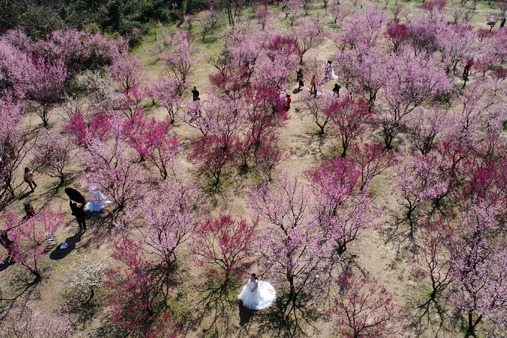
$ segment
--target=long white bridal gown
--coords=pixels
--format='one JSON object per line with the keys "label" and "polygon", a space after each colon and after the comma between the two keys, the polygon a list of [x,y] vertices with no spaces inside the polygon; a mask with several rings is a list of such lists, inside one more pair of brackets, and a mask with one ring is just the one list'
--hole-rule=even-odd
{"label": "long white bridal gown", "polygon": [[98,212],[102,210],[106,205],[106,204],[111,203],[111,202],[107,200],[107,199],[103,193],[97,190],[93,190],[90,194],[91,195],[90,200],[85,206],[85,210],[91,212]]}
{"label": "long white bridal gown", "polygon": [[247,285],[244,286],[242,292],[237,296],[243,302],[243,306],[253,310],[259,310],[264,309],[269,307],[273,304],[276,299],[276,292],[273,286],[269,282],[263,281],[258,281],[258,287],[252,292],[255,287],[255,283],[249,280]]}

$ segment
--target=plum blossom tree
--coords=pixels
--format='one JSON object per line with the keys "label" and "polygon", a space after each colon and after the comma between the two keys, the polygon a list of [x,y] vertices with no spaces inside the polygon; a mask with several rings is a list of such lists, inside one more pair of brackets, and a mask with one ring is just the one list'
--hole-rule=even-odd
{"label": "plum blossom tree", "polygon": [[124,238],[123,240],[114,243],[112,257],[122,265],[106,270],[106,279],[103,283],[108,291],[107,305],[112,313],[112,323],[122,334],[143,336],[153,338],[162,336],[171,338],[180,336],[180,332],[171,320],[167,302],[170,295],[171,287],[169,283],[158,275],[159,270],[154,267],[153,263],[145,258],[139,245],[132,241]]}
{"label": "plum blossom tree", "polygon": [[296,36],[297,42],[297,49],[300,59],[300,64],[303,64],[303,57],[309,50],[314,48],[320,45],[323,41],[323,36],[320,31],[318,25],[316,18],[305,18],[302,23],[297,27],[298,31]]}
{"label": "plum blossom tree", "polygon": [[191,159],[199,163],[199,172],[203,174],[210,174],[213,180],[212,186],[217,188],[223,171],[228,164],[233,164],[237,159],[237,155],[242,148],[242,136],[245,131],[245,125],[246,115],[245,106],[243,101],[237,101],[227,98],[223,99],[213,98],[208,102],[195,101],[190,109],[189,115],[187,123],[201,132],[202,136],[192,141],[192,150]]}
{"label": "plum blossom tree", "polygon": [[177,77],[180,83],[185,84],[193,66],[200,61],[200,57],[196,56],[198,49],[197,47],[193,46],[194,37],[188,32],[178,31],[172,36],[165,32],[163,32],[163,41],[159,47],[159,57],[173,74],[173,75]]}
{"label": "plum blossom tree", "polygon": [[358,238],[360,231],[373,224],[373,220],[378,217],[378,213],[372,211],[370,199],[365,193],[356,194],[356,184],[360,175],[353,161],[343,158],[338,158],[332,161],[326,161],[318,168],[307,173],[313,185],[313,193],[316,203],[311,209],[312,221],[317,226],[323,237],[328,243],[329,257],[342,256],[347,249],[347,245]]}
{"label": "plum blossom tree", "polygon": [[[418,332],[422,332],[430,328],[437,327],[437,334],[444,326],[447,314],[446,303],[448,296],[447,292],[449,287],[453,280],[451,272],[450,247],[450,240],[454,234],[453,228],[449,226],[449,218],[443,217],[436,217],[436,219],[421,224],[421,241],[425,245],[421,245],[415,258],[412,273],[416,282],[429,284],[429,294],[425,292],[425,298],[421,304],[418,304],[418,315],[414,322],[418,327]],[[425,317],[426,321],[422,321]]]}
{"label": "plum blossom tree", "polygon": [[146,89],[144,85],[146,78],[146,72],[138,58],[128,54],[128,50],[125,49],[115,54],[112,64],[106,67],[106,69],[117,83],[117,87],[120,93],[119,101],[117,107],[130,119],[139,105],[142,99],[144,99],[146,95]]}
{"label": "plum blossom tree", "polygon": [[332,106],[337,99],[333,93],[329,91],[323,91],[320,95],[316,96],[310,93],[304,93],[302,96],[302,101],[306,108],[312,116],[315,123],[319,128],[319,135],[323,136],[325,131],[326,127],[331,120],[330,116],[328,112],[329,107]]}
{"label": "plum blossom tree", "polygon": [[86,174],[86,179],[88,183],[99,187],[104,194],[112,201],[115,207],[113,213],[118,213],[124,211],[126,206],[130,203],[140,198],[144,192],[143,170],[137,160],[137,158],[129,149],[127,142],[122,139],[122,122],[117,120],[112,123],[111,130],[112,136],[107,143],[95,138],[90,139],[88,143],[89,161],[90,172]]}
{"label": "plum blossom tree", "polygon": [[4,319],[0,326],[6,337],[22,337],[33,338],[37,337],[44,338],[48,338],[52,337],[57,338],[64,338],[69,336],[73,332],[72,328],[65,317],[61,316],[61,314],[53,312],[45,306],[42,306],[35,309],[28,305],[17,306],[12,309],[11,310],[8,317]]}
{"label": "plum blossom tree", "polygon": [[85,115],[80,110],[76,110],[69,118],[69,121],[64,126],[65,130],[74,136],[74,140],[77,145],[87,147],[90,140],[95,139],[102,141],[106,140],[109,136],[109,132],[111,129],[112,118],[111,114],[101,110]]}
{"label": "plum blossom tree", "polygon": [[196,236],[192,244],[191,251],[194,260],[200,266],[205,266],[209,286],[206,297],[208,303],[225,300],[229,300],[233,289],[238,286],[238,282],[242,280],[243,272],[247,270],[251,263],[254,245],[255,245],[255,235],[258,225],[258,221],[248,222],[242,219],[236,221],[230,215],[221,215],[215,219],[208,219],[198,225],[195,232]]}
{"label": "plum blossom tree", "polygon": [[506,280],[507,266],[507,253],[505,249],[505,242],[500,238],[491,235],[504,225],[501,220],[497,220],[498,206],[481,200],[472,202],[461,219],[462,224],[452,239],[451,251],[453,284],[450,298],[455,307],[464,315],[466,328],[465,337],[477,337],[476,329],[483,319],[499,325],[503,325],[506,314],[505,304],[507,303],[507,284]]}
{"label": "plum blossom tree", "polygon": [[355,100],[350,97],[346,97],[345,99],[335,100],[326,108],[326,113],[332,122],[331,126],[332,132],[336,133],[339,139],[342,148],[341,157],[345,157],[348,149],[356,139],[362,135],[366,128],[367,124],[372,121],[373,113],[369,108],[368,104],[364,99]]}
{"label": "plum blossom tree", "polygon": [[364,143],[362,148],[357,145],[353,146],[349,157],[356,162],[358,170],[360,171],[360,186],[359,190],[362,191],[369,186],[374,177],[378,176],[385,170],[394,164],[394,156],[384,150],[384,147],[380,144],[376,144]]}
{"label": "plum blossom tree", "polygon": [[301,9],[303,8],[304,2],[306,0],[283,0],[283,4],[285,12],[285,19],[287,19],[288,17],[291,27],[293,26],[296,20],[301,14]]}
{"label": "plum blossom tree", "polygon": [[447,133],[451,130],[453,120],[448,110],[440,109],[419,109],[414,112],[412,117],[406,121],[406,125],[408,128],[407,135],[411,142],[413,147],[423,155],[428,154],[433,149],[434,149],[440,138],[445,138]]}
{"label": "plum blossom tree", "polygon": [[387,67],[390,61],[391,56],[379,48],[367,48],[363,45],[358,45],[355,49],[339,51],[336,55],[338,79],[343,83],[348,90],[352,93],[363,96],[368,102],[371,110],[374,106],[378,93],[384,86],[388,76]]}
{"label": "plum blossom tree", "polygon": [[69,143],[67,139],[59,133],[44,131],[39,137],[35,146],[32,166],[51,177],[55,177],[60,179],[60,186],[65,182],[65,171],[67,170],[71,160]]}
{"label": "plum blossom tree", "polygon": [[321,285],[321,280],[314,277],[325,269],[322,250],[320,233],[310,225],[308,211],[308,199],[309,189],[296,178],[290,178],[285,172],[277,177],[277,185],[271,188],[265,183],[253,192],[250,201],[250,206],[260,218],[268,224],[261,231],[258,238],[257,245],[265,259],[274,278],[280,282],[282,294],[280,302],[281,320],[288,323],[295,323],[288,329],[293,333],[302,329],[299,314],[310,310],[311,302],[317,294],[317,290]]}
{"label": "plum blossom tree", "polygon": [[179,143],[175,136],[169,137],[169,131],[171,127],[170,123],[166,121],[157,121],[154,117],[150,118],[146,116],[144,112],[137,109],[132,118],[124,121],[123,130],[124,135],[127,141],[139,154],[143,160],[147,160],[152,165],[157,168],[162,179],[167,179],[171,163],[178,150]]}
{"label": "plum blossom tree", "polygon": [[395,324],[398,310],[391,294],[373,278],[360,276],[349,273],[343,273],[338,282],[341,287],[343,292],[335,298],[334,306],[328,310],[328,314],[336,320],[338,335],[349,338],[362,337],[381,337],[385,335],[394,335],[398,331]]}
{"label": "plum blossom tree", "polygon": [[[16,218],[8,217],[10,230],[9,237],[14,243],[13,249],[14,251],[14,259],[34,276],[33,284],[38,283],[42,277],[42,273],[40,263],[47,245],[48,236],[54,234],[63,222],[63,213],[60,211],[53,211],[49,205],[43,208],[41,212],[25,221],[19,222]],[[13,225],[14,220],[18,225]]]}
{"label": "plum blossom tree", "polygon": [[160,74],[157,80],[150,86],[148,90],[151,97],[158,99],[159,104],[166,109],[167,112],[170,119],[171,124],[174,124],[175,119],[180,111],[184,98],[182,94],[185,90],[184,85],[175,77],[170,77]]}
{"label": "plum blossom tree", "polygon": [[386,13],[383,11],[379,11],[375,6],[369,6],[363,13],[356,11],[350,16],[349,20],[344,26],[340,34],[339,39],[343,45],[355,48],[360,45],[369,48],[375,47],[381,39],[384,33],[384,27],[387,17]]}
{"label": "plum blossom tree", "polygon": [[201,195],[193,184],[182,180],[176,176],[159,184],[159,187],[146,195],[145,202],[134,208],[130,208],[127,217],[129,223],[146,225],[138,229],[139,237],[139,242],[144,242],[148,249],[143,249],[153,257],[150,263],[169,279],[176,269],[177,254],[183,244],[190,239],[198,223],[201,219],[202,204],[203,200]]}
{"label": "plum blossom tree", "polygon": [[17,170],[22,164],[33,145],[32,141],[27,136],[30,131],[19,126],[22,117],[19,103],[15,104],[11,99],[4,99],[0,98],[0,119],[3,123],[0,123],[0,190],[0,210],[3,210],[9,203],[14,196],[15,179]]}
{"label": "plum blossom tree", "polygon": [[64,87],[69,74],[62,61],[48,61],[40,57],[34,57],[33,62],[33,71],[31,74],[31,85],[27,91],[27,97],[37,103],[38,105],[36,112],[43,122],[44,127],[47,127],[52,107],[63,100]]}
{"label": "plum blossom tree", "polygon": [[383,97],[387,105],[388,109],[383,111],[382,121],[385,145],[387,149],[391,149],[393,140],[397,133],[402,119],[424,103],[451,89],[451,84],[444,71],[437,67],[433,62],[419,58],[412,58],[406,53],[393,60],[387,69],[389,77],[387,78],[383,93]]}
{"label": "plum blossom tree", "polygon": [[276,144],[277,138],[276,131],[283,126],[288,117],[284,106],[284,102],[280,100],[280,94],[276,89],[265,85],[252,85],[245,91],[246,97],[245,107],[246,109],[246,121],[248,128],[243,137],[243,162],[242,167],[246,169],[251,156],[256,164],[266,164],[269,168],[269,163],[274,161],[277,162],[276,157]]}
{"label": "plum blossom tree", "polygon": [[10,96],[17,98],[24,98],[30,87],[32,87],[32,74],[34,73],[35,69],[32,59],[28,53],[17,47],[10,41],[3,37],[0,40],[0,94],[5,97]]}
{"label": "plum blossom tree", "polygon": [[386,33],[389,42],[392,44],[394,53],[397,53],[401,45],[407,40],[409,35],[408,28],[405,24],[399,22],[399,20],[393,20],[389,22],[388,21]]}

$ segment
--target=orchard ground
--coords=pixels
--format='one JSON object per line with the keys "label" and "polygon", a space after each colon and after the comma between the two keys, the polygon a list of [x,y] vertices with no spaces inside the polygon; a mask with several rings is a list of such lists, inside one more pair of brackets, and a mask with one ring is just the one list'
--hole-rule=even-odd
{"label": "orchard ground", "polygon": [[[66,239],[71,245],[71,250],[60,251],[56,248],[50,250],[42,261],[47,270],[41,283],[29,290],[30,296],[23,295],[32,308],[53,311],[55,316],[70,316],[59,313],[66,303],[65,292],[70,290],[69,279],[86,264],[84,256],[96,262],[100,261],[111,267],[121,264],[110,258],[112,243],[120,235],[108,214],[108,208],[99,214],[88,215],[87,222],[88,230],[78,237],[78,224],[71,215],[67,197],[55,180],[36,172],[35,177],[38,186],[34,193],[26,196],[27,187],[23,183],[16,191],[16,196],[22,196],[7,209],[22,216],[22,204],[29,200],[37,211],[48,201],[55,210],[60,206],[66,215],[63,227],[55,234],[60,244]],[[393,191],[395,168],[389,168],[374,179],[370,191],[374,206],[384,212],[374,226],[362,231],[358,240],[350,244],[347,254],[353,267],[376,278],[392,295],[404,315],[400,336],[407,337],[417,336],[409,324],[417,309],[415,305],[424,300],[430,290],[411,278],[411,261],[399,259],[399,242],[388,240],[384,230],[402,210]],[[188,337],[274,336],[273,332],[264,331],[262,313],[254,314],[247,325],[240,325],[245,310],[233,305],[220,315],[218,323],[214,321],[212,310],[201,312],[200,295],[194,288],[200,282],[204,283],[200,268],[192,262],[190,251],[184,246],[179,249],[185,278],[175,287],[174,294],[182,300],[171,309],[175,321],[184,325]],[[301,93],[291,93],[297,86],[294,73],[287,82],[287,91],[292,95],[292,103],[285,126],[278,130],[279,147],[285,151],[285,158],[275,168],[275,175],[285,171],[291,176],[306,180],[304,173],[319,166],[323,159],[339,156],[340,143],[330,137],[318,135],[318,129],[301,100],[303,93],[309,91],[310,74],[305,74],[305,87]],[[210,62],[224,47],[224,35],[229,28],[225,15],[219,20],[216,30],[201,39],[203,13],[195,16],[191,29],[184,22],[178,29],[191,31],[196,37],[195,42],[201,60],[193,68],[188,81],[190,87],[197,86],[202,100],[207,101],[211,86],[209,76],[217,71]],[[236,218],[254,219],[254,214],[247,204],[250,189],[261,180],[257,175],[238,176],[232,173],[223,180],[220,191],[208,196],[207,203],[211,216],[226,213]],[[108,310],[102,307],[108,295],[99,287],[96,294],[97,304],[90,322],[77,323],[71,337],[93,337],[108,336]],[[162,27],[153,27],[142,43],[131,53],[140,58],[152,81],[164,67],[157,55],[157,46],[162,38]],[[196,177],[196,170],[186,156],[192,139],[198,136],[199,132],[177,119],[173,131],[181,143],[182,156],[178,156],[178,167]],[[1,272],[0,295],[3,299],[10,299],[19,285],[21,269],[16,263]],[[318,47],[310,50],[304,57],[306,62],[314,57],[318,65],[323,68],[326,60],[334,60],[338,48],[331,39],[326,38]],[[319,15],[324,32],[336,35],[339,31],[329,13],[324,12],[321,1],[311,1],[309,15]],[[497,10],[493,3],[479,2],[471,23],[478,28],[488,28],[487,23]],[[289,34],[294,29],[285,18],[281,6],[268,6],[273,29]],[[329,337],[336,336],[333,321],[319,320],[314,323],[318,330],[308,329],[309,336]],[[86,186],[79,178],[84,167],[75,165],[70,167],[66,186],[72,186],[88,195]],[[63,131],[62,125],[69,119],[63,106],[54,108],[49,129]],[[454,337],[463,335],[456,326],[450,333],[432,327],[420,335],[444,337]],[[420,15],[421,2],[400,2],[402,10],[408,17]],[[255,24],[255,13],[249,6],[241,10],[237,25],[246,23]],[[150,107],[150,102],[143,102],[150,115],[162,121],[168,113],[161,107]],[[23,123],[41,129],[39,117],[33,113],[27,113]],[[264,267],[254,262],[249,270],[261,273]],[[191,316],[198,312],[208,316],[201,322]],[[370,2],[358,1],[356,9],[363,10]],[[387,3],[385,7],[390,11],[394,10],[396,3]],[[329,81],[324,87],[330,91],[335,81]],[[266,273],[261,276],[268,281],[273,277]],[[341,96],[346,96],[346,89],[342,88]],[[368,135],[365,139],[374,139],[376,135]],[[77,149],[73,156],[80,156]],[[191,97],[190,91],[183,94]],[[170,31],[177,27],[169,26]],[[462,86],[457,80],[456,86]],[[380,8],[385,8],[381,1]]]}

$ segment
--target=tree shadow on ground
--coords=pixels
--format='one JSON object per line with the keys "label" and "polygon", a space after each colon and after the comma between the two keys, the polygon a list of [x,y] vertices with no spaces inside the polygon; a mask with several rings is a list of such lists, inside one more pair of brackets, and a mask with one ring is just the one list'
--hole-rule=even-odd
{"label": "tree shadow on ground", "polygon": [[85,240],[80,244],[80,248],[84,249],[93,248],[98,249],[105,242],[110,241],[112,236],[115,232],[116,228],[114,225],[115,216],[107,211],[102,210],[101,212],[86,212],[86,222],[87,228],[86,233],[87,235]]}
{"label": "tree shadow on ground", "polygon": [[0,264],[0,272],[5,270],[10,266],[15,264],[15,262],[14,261],[10,261],[8,257],[7,256]]}

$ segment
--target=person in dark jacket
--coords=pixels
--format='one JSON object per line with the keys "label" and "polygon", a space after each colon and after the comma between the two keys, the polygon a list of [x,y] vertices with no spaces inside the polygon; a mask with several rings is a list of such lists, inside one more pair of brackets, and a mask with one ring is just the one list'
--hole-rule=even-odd
{"label": "person in dark jacket", "polygon": [[74,215],[75,216],[78,223],[81,231],[86,231],[86,227],[85,220],[86,214],[84,210],[84,206],[82,204],[79,208],[77,204],[70,201],[70,207],[72,211],[72,215]]}
{"label": "person in dark jacket", "polygon": [[15,245],[13,241],[9,239],[8,235],[7,230],[4,230],[0,231],[0,245],[2,245],[7,251],[7,259],[5,262],[6,264],[10,264],[14,262],[14,256],[15,254],[14,249]]}

